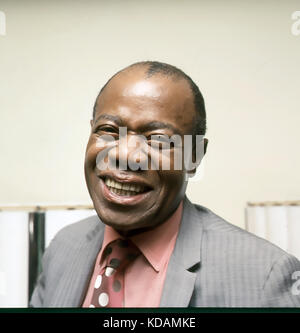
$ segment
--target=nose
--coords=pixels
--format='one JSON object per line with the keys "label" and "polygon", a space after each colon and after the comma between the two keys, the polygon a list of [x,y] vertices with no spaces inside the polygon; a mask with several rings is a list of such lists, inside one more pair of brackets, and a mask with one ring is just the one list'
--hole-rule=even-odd
{"label": "nose", "polygon": [[115,159],[115,166],[121,170],[129,170],[133,171],[144,170],[148,170],[148,145],[145,137],[140,135],[132,134],[127,134],[126,137],[121,137],[117,146],[115,147],[114,152],[112,150],[109,154],[109,159]]}

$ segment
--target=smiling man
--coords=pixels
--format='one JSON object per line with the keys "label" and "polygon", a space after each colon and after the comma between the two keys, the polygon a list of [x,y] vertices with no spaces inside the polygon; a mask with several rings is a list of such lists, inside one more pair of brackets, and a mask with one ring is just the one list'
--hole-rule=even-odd
{"label": "smiling man", "polygon": [[[133,136],[143,135],[151,145],[151,137],[161,135],[171,136],[177,134],[182,136],[193,133],[196,117],[193,94],[188,82],[176,73],[172,75],[153,74],[154,67],[145,75],[146,64],[140,64],[129,68],[114,76],[100,93],[94,108],[94,118],[91,122],[92,132],[87,146],[85,171],[88,188],[96,210],[101,220],[115,229],[122,232],[140,232],[146,229],[150,229],[164,222],[174,211],[182,200],[187,186],[185,171],[181,170],[174,170],[173,165],[174,153],[170,157],[170,170],[164,170],[132,171],[126,167],[130,158],[134,158],[134,143],[131,148],[126,143],[118,147],[115,152],[109,152],[108,157],[115,160],[118,166],[125,161],[125,170],[112,170],[102,171],[97,169],[96,162],[100,150],[97,146],[97,139],[105,135],[110,135],[118,139],[120,126],[126,127],[128,140]],[[128,195],[117,194],[114,190],[125,186],[129,185],[133,188]],[[202,103],[201,115],[205,121],[204,104]],[[105,185],[110,180],[114,181],[110,189]],[[205,130],[201,128],[201,133]]]}
{"label": "smiling man", "polygon": [[[202,139],[206,130],[206,115],[203,98],[197,86],[185,73],[173,66],[157,62],[141,62],[132,65],[115,74],[101,90],[95,102],[90,137],[86,148],[85,169],[86,181],[97,215],[66,227],[57,234],[44,255],[42,272],[31,300],[32,307],[177,307],[198,306],[225,307],[300,306],[300,293],[293,292],[293,273],[300,270],[300,261],[275,246],[230,224],[204,207],[192,204],[185,196],[188,180],[194,173],[201,160],[197,154],[199,143],[204,155],[208,140]],[[186,163],[187,155],[195,161],[194,167],[188,168]],[[181,153],[185,148],[191,155]],[[125,130],[125,140],[121,134]]]}

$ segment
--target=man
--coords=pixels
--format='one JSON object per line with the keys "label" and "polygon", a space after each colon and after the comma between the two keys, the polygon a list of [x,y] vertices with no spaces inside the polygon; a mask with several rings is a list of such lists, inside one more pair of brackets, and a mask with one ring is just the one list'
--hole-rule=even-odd
{"label": "man", "polygon": [[[97,215],[66,227],[57,234],[44,255],[43,270],[31,299],[31,305],[37,307],[189,307],[287,307],[300,306],[300,297],[293,278],[294,272],[300,271],[299,261],[272,244],[228,223],[204,207],[192,204],[185,196],[188,179],[195,172],[195,168],[175,167],[178,148],[175,144],[164,150],[162,138],[178,135],[186,149],[186,136],[205,135],[206,117],[203,98],[197,86],[184,72],[170,65],[157,62],[140,62],[132,65],[114,75],[102,89],[97,98],[91,123],[91,133],[86,151],[85,166],[86,181]],[[145,167],[149,166],[148,156],[158,156],[158,168],[141,168],[143,158]],[[135,144],[128,144],[131,139],[135,140],[139,135],[146,139],[139,142],[144,148],[137,153]],[[121,140],[120,130],[126,128],[127,140]],[[169,163],[169,168],[161,167],[164,155]],[[193,140],[192,153],[196,157],[197,141]],[[208,140],[203,140],[205,153]]]}

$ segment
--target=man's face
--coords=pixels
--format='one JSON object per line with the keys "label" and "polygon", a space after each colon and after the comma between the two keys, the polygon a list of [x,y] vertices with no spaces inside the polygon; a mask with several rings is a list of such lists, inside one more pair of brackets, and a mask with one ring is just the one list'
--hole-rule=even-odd
{"label": "man's face", "polygon": [[[129,168],[122,170],[115,168],[102,170],[97,167],[97,155],[106,148],[98,144],[100,139],[103,135],[110,135],[118,141],[119,127],[127,127],[127,141],[139,134],[147,138],[147,144],[151,144],[151,136],[162,134],[170,137],[174,134],[184,135],[191,133],[195,114],[192,95],[188,85],[183,79],[175,81],[159,74],[146,78],[142,69],[122,72],[111,80],[98,99],[94,118],[91,122],[91,134],[87,145],[85,163],[85,173],[88,189],[98,215],[104,223],[124,234],[135,233],[150,229],[163,222],[172,214],[184,196],[187,184],[184,170],[174,170],[174,152],[172,147],[170,151],[170,170],[139,170],[135,171]],[[128,145],[120,145],[110,151],[107,159],[114,157],[118,166],[122,159],[128,159],[132,158],[133,147]]]}

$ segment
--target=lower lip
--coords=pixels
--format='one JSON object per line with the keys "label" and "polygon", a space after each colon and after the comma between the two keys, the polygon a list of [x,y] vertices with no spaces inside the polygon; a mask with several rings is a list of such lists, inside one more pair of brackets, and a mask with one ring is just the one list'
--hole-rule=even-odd
{"label": "lower lip", "polygon": [[105,199],[110,202],[121,205],[135,205],[141,202],[142,201],[147,199],[152,191],[150,191],[132,196],[124,196],[111,192],[102,179],[100,179],[100,185]]}

